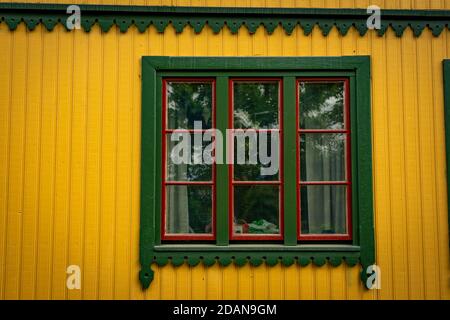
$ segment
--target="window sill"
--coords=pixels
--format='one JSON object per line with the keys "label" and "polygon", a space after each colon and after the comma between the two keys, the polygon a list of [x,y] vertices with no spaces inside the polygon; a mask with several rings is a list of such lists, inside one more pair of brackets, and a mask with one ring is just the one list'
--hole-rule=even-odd
{"label": "window sill", "polygon": [[187,245],[179,244],[165,244],[163,245],[158,245],[154,246],[154,251],[159,252],[188,252],[201,250],[203,252],[217,251],[224,252],[244,251],[246,252],[253,251],[276,252],[303,252],[307,251],[320,252],[334,251],[351,252],[360,252],[360,246],[348,245],[340,245],[324,244],[310,245],[312,244],[305,245],[289,246],[273,244],[232,244],[225,246],[219,246],[212,244],[185,244]]}

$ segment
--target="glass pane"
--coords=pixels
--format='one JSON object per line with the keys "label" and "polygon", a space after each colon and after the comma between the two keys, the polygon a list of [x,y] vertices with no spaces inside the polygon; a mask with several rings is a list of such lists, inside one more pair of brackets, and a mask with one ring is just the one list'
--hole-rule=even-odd
{"label": "glass pane", "polygon": [[185,132],[181,133],[167,134],[167,144],[166,152],[167,166],[166,181],[212,181],[212,165],[206,164],[208,160],[202,155],[207,151],[206,147],[212,144],[212,142],[203,142],[202,147],[195,146],[194,141],[194,135],[198,134],[200,137],[200,133],[192,134]]}
{"label": "glass pane", "polygon": [[194,129],[194,121],[199,121],[202,125],[202,129],[210,129],[212,126],[212,103],[213,99],[212,94],[212,82],[207,82],[203,83],[199,82],[190,83],[180,82],[168,82],[166,86],[167,94],[167,106],[168,118],[167,129]]}
{"label": "glass pane", "polygon": [[301,181],[346,181],[345,160],[345,154],[346,134],[320,134],[314,133],[312,134],[300,134],[300,173]]}
{"label": "glass pane", "polygon": [[279,156],[279,131],[274,131],[270,132],[264,131],[257,132],[253,130],[251,137],[247,131],[248,138],[240,133],[235,133],[234,144],[234,179],[242,181],[277,181],[279,178],[279,169],[280,165]]}
{"label": "glass pane", "polygon": [[233,86],[234,106],[234,128],[242,128],[267,129],[278,128],[279,93],[279,86],[278,82],[240,82],[236,81]]}
{"label": "glass pane", "polygon": [[299,87],[299,96],[300,100],[299,104],[300,112],[300,129],[344,129],[344,82],[329,83],[309,82],[300,82]]}
{"label": "glass pane", "polygon": [[313,186],[310,185],[306,186],[301,186],[301,234],[346,234],[346,186],[334,185],[321,185]]}
{"label": "glass pane", "polygon": [[279,186],[256,185],[251,186],[234,186],[234,234],[279,234]]}
{"label": "glass pane", "polygon": [[212,187],[208,186],[184,185],[171,185],[166,187],[166,233],[171,234],[212,234]]}

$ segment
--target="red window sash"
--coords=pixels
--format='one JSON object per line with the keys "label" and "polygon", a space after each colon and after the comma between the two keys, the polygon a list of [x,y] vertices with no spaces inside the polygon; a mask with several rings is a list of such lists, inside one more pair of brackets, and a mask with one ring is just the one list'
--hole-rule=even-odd
{"label": "red window sash", "polygon": [[[266,240],[268,241],[283,240],[284,236],[284,203],[283,199],[284,195],[283,184],[283,121],[283,83],[281,78],[256,78],[229,78],[229,106],[228,110],[229,114],[229,128],[234,130],[234,82],[253,82],[262,83],[267,82],[269,83],[278,82],[278,96],[279,100],[278,117],[278,129],[251,129],[257,132],[262,132],[279,131],[279,177],[278,181],[244,181],[234,180],[234,168],[232,164],[228,164],[229,172],[229,179],[228,183],[229,191],[229,237],[230,241],[243,240],[243,241],[254,240]],[[235,234],[233,228],[234,230],[234,185],[271,185],[279,187],[279,213],[279,226],[280,234],[278,235],[244,234]],[[231,145],[231,149],[234,153],[234,137]]]}
{"label": "red window sash", "polygon": [[[297,164],[296,168],[297,176],[297,207],[298,217],[297,222],[298,240],[303,241],[329,241],[333,240],[338,241],[345,241],[352,240],[352,218],[351,205],[352,201],[351,182],[351,140],[350,107],[349,78],[298,78],[296,82],[296,116],[297,134],[296,138],[297,158]],[[346,214],[347,234],[301,234],[301,194],[300,192],[301,186],[306,186],[309,185],[346,185]],[[300,155],[299,134],[316,134],[318,133],[340,133],[346,135],[345,151],[346,165],[346,181],[310,181],[305,182],[300,180]],[[329,83],[344,82],[344,128],[339,130],[329,129],[300,129],[300,115],[299,84],[302,82],[317,83]]]}
{"label": "red window sash", "polygon": [[[189,241],[194,240],[212,241],[216,239],[216,166],[214,162],[212,165],[212,181],[166,181],[167,167],[166,150],[167,152],[166,139],[167,135],[175,131],[193,133],[205,132],[209,129],[196,130],[192,129],[168,129],[167,126],[168,115],[167,108],[167,82],[193,83],[198,82],[212,84],[212,128],[215,128],[216,120],[216,82],[215,78],[164,78],[162,85],[162,126],[163,130],[162,139],[162,162],[163,166],[162,179],[162,205],[161,234],[161,240],[177,240],[181,241],[185,240]],[[170,234],[166,233],[166,186],[170,185],[207,185],[212,187],[212,215],[211,220],[212,234]]]}

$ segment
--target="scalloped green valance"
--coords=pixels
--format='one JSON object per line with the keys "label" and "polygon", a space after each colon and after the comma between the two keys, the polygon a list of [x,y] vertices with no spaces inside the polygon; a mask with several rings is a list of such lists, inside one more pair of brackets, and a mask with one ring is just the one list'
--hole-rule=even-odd
{"label": "scalloped green valance", "polygon": [[[169,24],[173,26],[177,33],[181,33],[188,24],[199,34],[207,24],[215,33],[219,33],[226,25],[233,34],[237,33],[240,27],[245,26],[252,35],[262,25],[270,35],[279,24],[289,36],[298,24],[306,35],[310,34],[316,25],[326,37],[335,26],[341,35],[346,35],[351,27],[355,28],[362,37],[368,30],[366,22],[370,15],[363,9],[322,9],[290,8],[252,8],[196,7],[139,6],[91,5],[79,5],[81,12],[81,26],[88,33],[94,24],[98,24],[103,32],[108,32],[114,24],[122,32],[126,32],[133,25],[141,32],[145,32],[150,25],[154,25],[161,34]],[[450,10],[381,10],[381,28],[374,31],[380,36],[384,35],[388,28],[392,28],[398,37],[402,36],[406,28],[410,28],[416,37],[420,36],[425,28],[429,28],[434,36],[439,36],[445,28],[450,29]],[[35,29],[38,24],[43,24],[48,31],[52,31],[57,23],[65,26],[69,15],[66,11],[69,4],[42,4],[0,3],[0,23],[6,23],[10,30],[15,30],[20,23],[24,22],[29,30]]]}

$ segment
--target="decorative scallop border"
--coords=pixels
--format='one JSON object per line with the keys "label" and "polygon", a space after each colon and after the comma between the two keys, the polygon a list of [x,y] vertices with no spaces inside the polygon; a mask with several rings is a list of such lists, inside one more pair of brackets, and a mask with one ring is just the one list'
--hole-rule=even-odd
{"label": "decorative scallop border", "polygon": [[[81,12],[81,27],[88,33],[96,23],[103,32],[108,32],[115,24],[123,34],[128,31],[131,26],[135,26],[140,32],[144,32],[152,25],[162,34],[170,23],[177,33],[181,33],[186,26],[190,25],[196,33],[200,33],[207,24],[215,33],[219,33],[225,26],[234,34],[244,25],[251,35],[262,25],[269,35],[280,25],[289,36],[299,24],[305,35],[310,35],[314,27],[318,26],[324,36],[328,35],[332,29],[336,28],[341,35],[345,36],[351,27],[355,28],[362,37],[368,32],[367,21],[370,15],[365,9],[324,9],[290,8],[251,8],[217,7],[184,7],[150,6],[87,5],[79,5]],[[413,32],[414,36],[419,37],[427,27],[435,37],[439,36],[445,28],[450,29],[450,10],[381,10],[381,28],[375,30],[379,36],[383,36],[389,27],[393,30],[397,37],[401,37],[406,29],[410,28]],[[48,31],[52,31],[58,23],[65,26],[69,15],[65,12],[70,4],[42,4],[0,3],[0,23],[6,23],[10,31],[15,30],[20,23],[24,23],[30,31],[34,30],[38,24],[42,24]]]}

